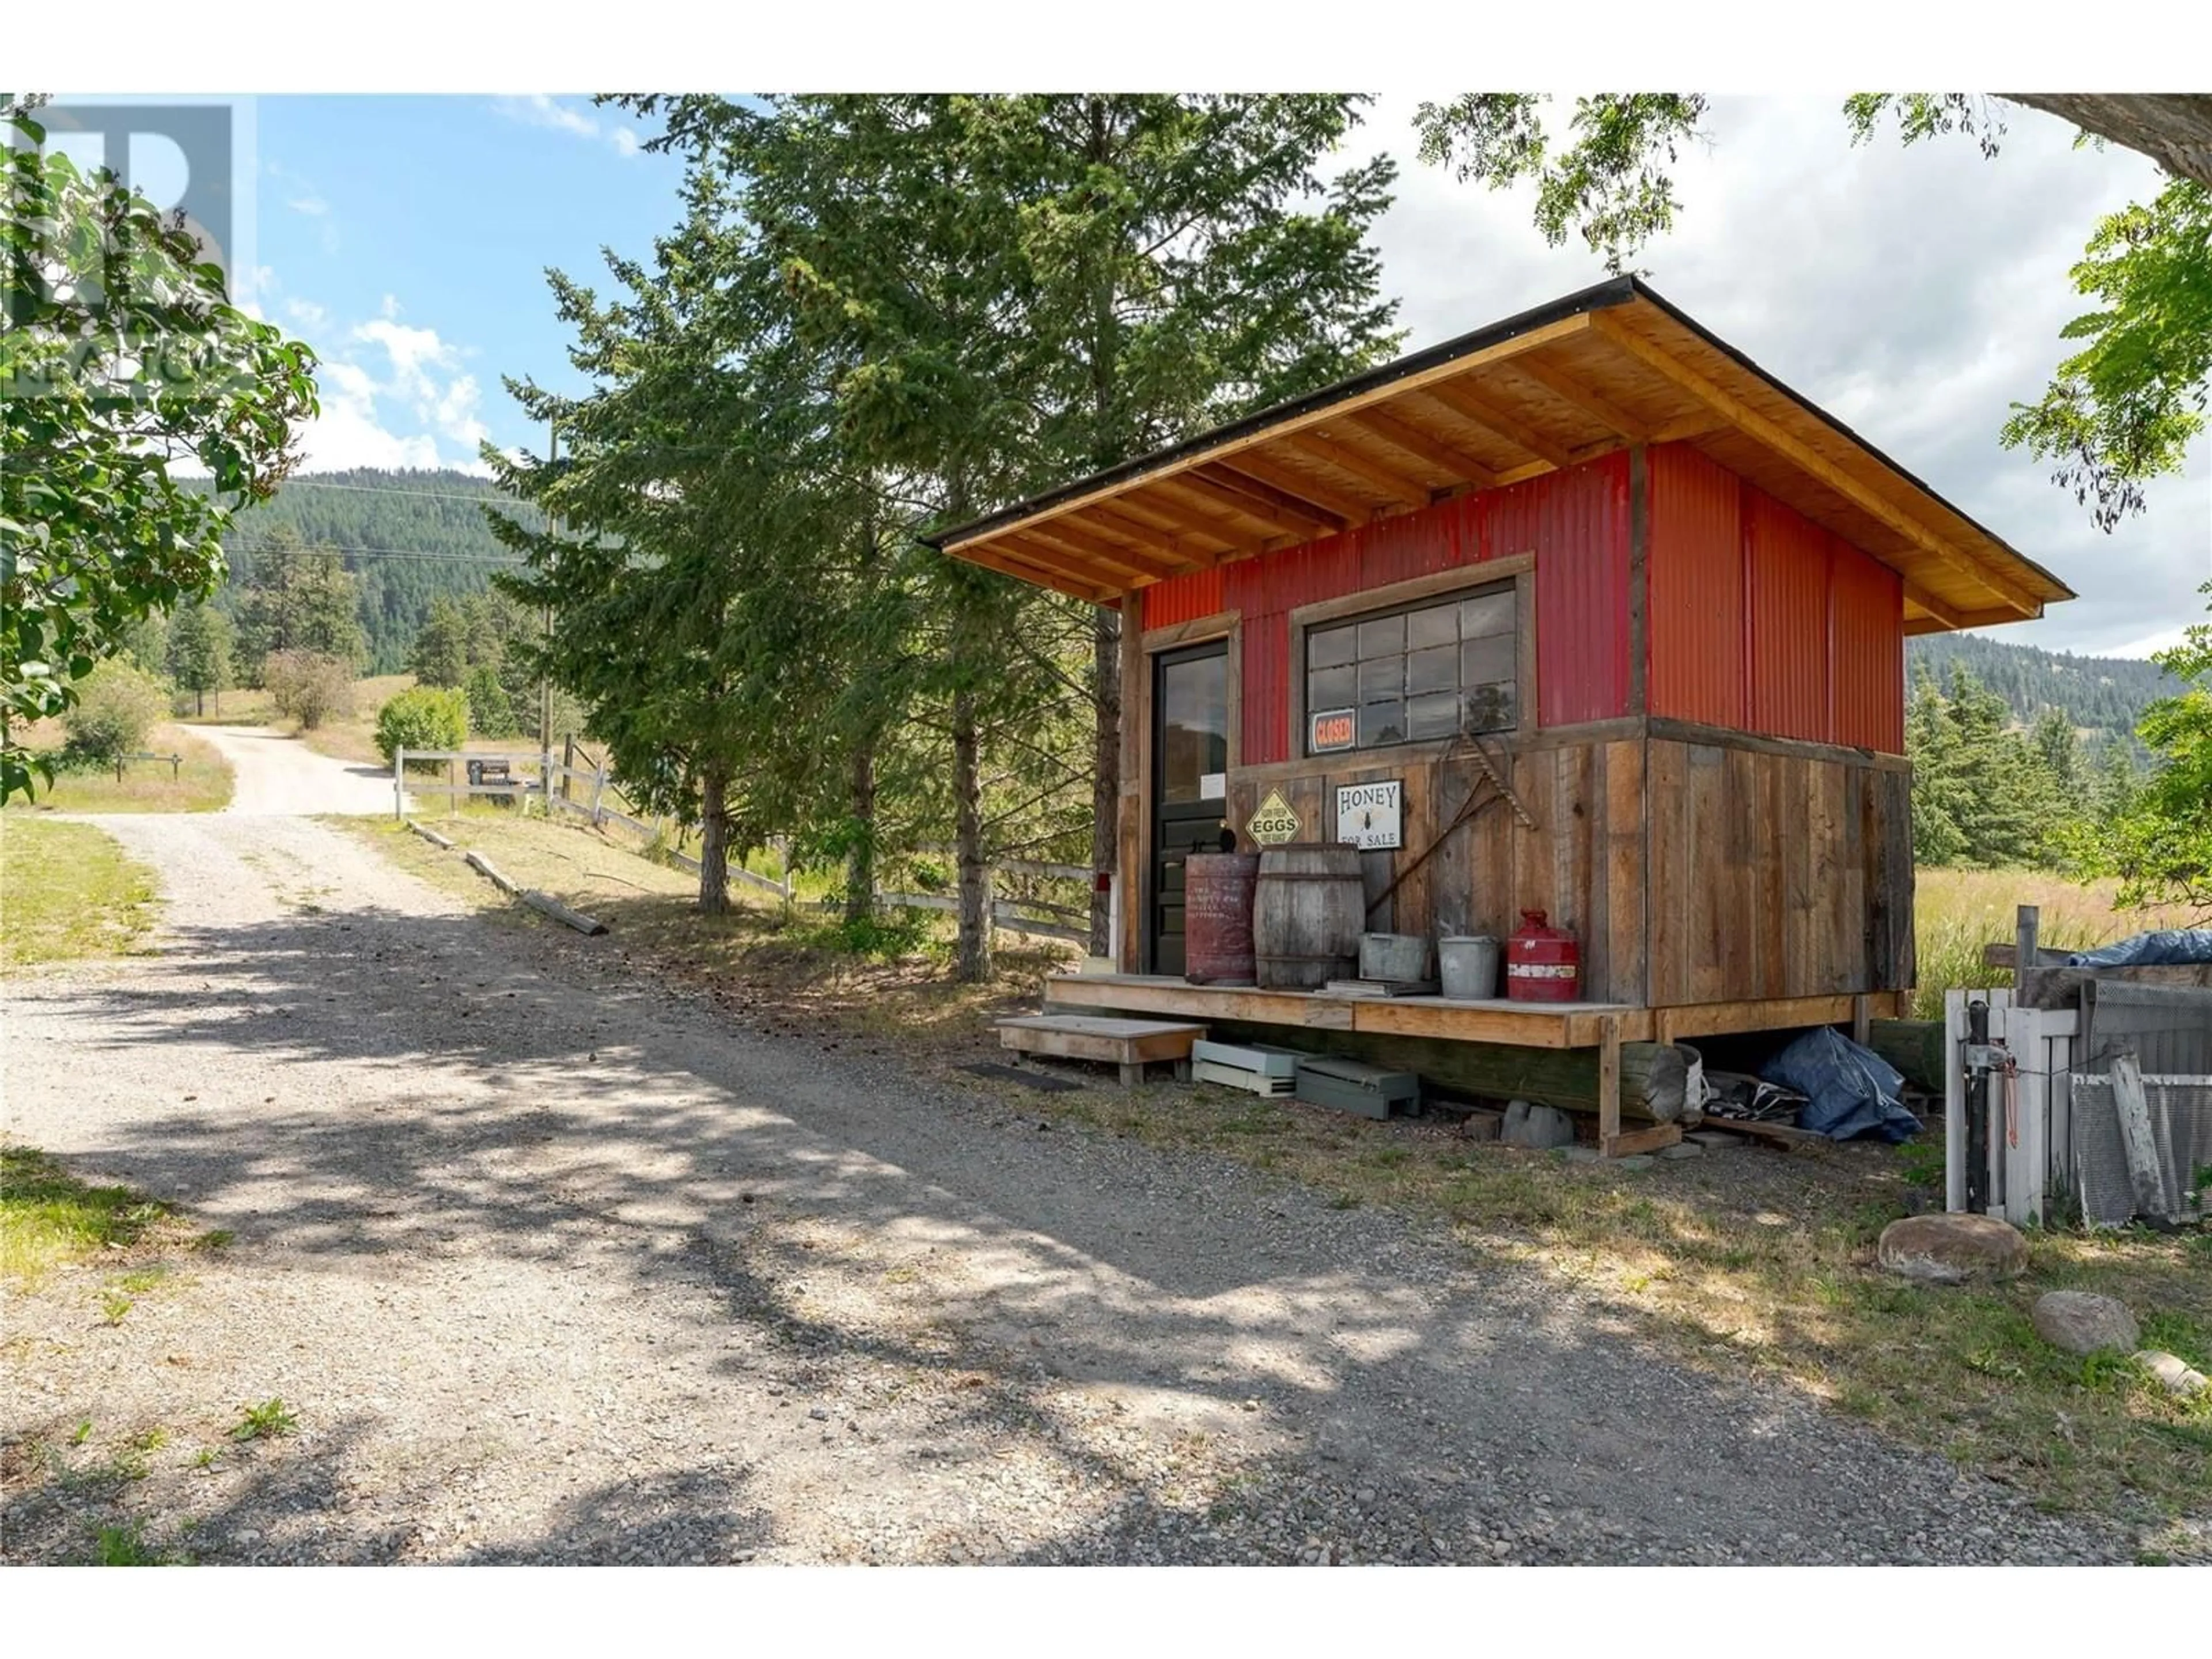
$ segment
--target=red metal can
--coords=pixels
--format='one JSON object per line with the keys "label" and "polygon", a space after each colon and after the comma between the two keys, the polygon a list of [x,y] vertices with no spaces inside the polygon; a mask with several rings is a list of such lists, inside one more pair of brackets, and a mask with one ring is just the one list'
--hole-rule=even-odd
{"label": "red metal can", "polygon": [[1522,910],[1522,927],[1508,940],[1506,956],[1507,996],[1510,1000],[1571,1003],[1579,1000],[1579,949],[1573,934],[1547,926],[1546,911]]}

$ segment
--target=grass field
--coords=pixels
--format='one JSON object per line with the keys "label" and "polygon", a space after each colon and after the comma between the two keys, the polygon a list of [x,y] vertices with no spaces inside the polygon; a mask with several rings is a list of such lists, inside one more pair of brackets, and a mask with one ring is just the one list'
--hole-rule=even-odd
{"label": "grass field", "polygon": [[112,838],[91,825],[51,821],[14,812],[0,817],[0,969],[12,970],[37,964],[126,952],[151,923],[155,887],[151,872],[127,858]]}
{"label": "grass field", "polygon": [[252,726],[270,723],[276,718],[270,694],[264,690],[241,687],[206,694],[204,711],[198,698],[189,693],[179,693],[173,702],[177,723],[186,725],[228,725]]}
{"label": "grass field", "polygon": [[2115,881],[2074,882],[2048,872],[2031,871],[1977,871],[1922,868],[1917,876],[1915,902],[1918,984],[1913,1010],[1915,1018],[1942,1018],[1944,990],[2011,984],[2011,969],[1983,965],[1982,946],[2014,940],[2016,906],[2030,903],[2039,907],[2039,940],[2046,949],[2081,950],[2148,929],[2212,924],[2176,906],[2119,911],[2113,903]]}
{"label": "grass field", "polygon": [[[2143,1320],[2147,1339],[2201,1366],[2212,1362],[2212,1238],[2034,1233],[2028,1276],[2002,1288],[1938,1290],[1905,1285],[1873,1266],[1874,1240],[1927,1180],[1924,1152],[1866,1144],[1783,1152],[1753,1148],[1640,1169],[1580,1164],[1467,1140],[1434,1121],[1379,1123],[1200,1085],[1042,1095],[1007,1084],[1004,1097],[1022,1115],[1079,1123],[1165,1146],[1204,1149],[1321,1187],[1344,1206],[1372,1204],[1444,1221],[1477,1253],[1516,1261],[1600,1292],[1627,1325],[1693,1365],[1810,1393],[1894,1436],[2016,1484],[2053,1509],[2133,1507],[2169,1516],[2203,1507],[2212,1455],[2212,1397],[2181,1403],[2124,1358],[2067,1357],[2035,1336],[2028,1312],[2043,1290],[2075,1286],[2121,1297]],[[989,1018],[1033,1004],[1037,978],[1063,956],[1002,951],[997,983],[973,988],[951,983],[941,935],[865,959],[839,947],[836,928],[811,906],[786,919],[772,897],[739,890],[730,919],[710,923],[690,909],[696,883],[588,831],[480,810],[441,827],[521,884],[540,887],[611,924],[611,945],[643,971],[706,988],[714,1001],[771,1032],[891,1039],[918,1069],[944,1068],[989,1053]],[[2017,878],[1935,873],[1928,910],[1975,936],[2008,937],[2012,902],[2038,901],[2061,926],[2125,932],[2104,896]],[[458,859],[393,826],[353,820],[346,824],[403,864],[519,926],[552,926],[506,901]]]}
{"label": "grass field", "polygon": [[[60,774],[51,788],[40,787],[30,805],[11,805],[10,810],[80,813],[197,812],[219,811],[229,803],[235,781],[231,767],[214,746],[179,722],[155,726],[146,744],[148,752],[183,755],[182,766],[173,769],[165,761],[126,761],[120,782],[113,770]],[[29,742],[33,747],[58,747],[61,734],[56,723],[44,722],[30,729]]]}

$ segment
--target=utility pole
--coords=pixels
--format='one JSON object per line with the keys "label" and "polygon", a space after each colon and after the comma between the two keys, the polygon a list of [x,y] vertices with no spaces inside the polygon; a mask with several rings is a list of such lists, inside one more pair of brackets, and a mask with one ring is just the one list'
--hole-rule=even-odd
{"label": "utility pole", "polygon": [[[552,701],[550,678],[541,665],[539,745],[541,755],[550,755]],[[549,466],[557,462],[558,450],[557,424],[549,422]],[[550,647],[552,629],[551,611],[549,604],[542,611],[542,632],[544,643]],[[555,532],[559,534],[560,526],[557,517],[552,521]]]}

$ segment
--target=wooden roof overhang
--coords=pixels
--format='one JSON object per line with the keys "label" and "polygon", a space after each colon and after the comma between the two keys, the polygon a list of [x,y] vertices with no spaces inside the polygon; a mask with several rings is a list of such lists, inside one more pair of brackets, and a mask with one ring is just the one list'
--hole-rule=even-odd
{"label": "wooden roof overhang", "polygon": [[941,551],[1089,601],[1109,603],[1165,578],[1298,544],[1458,496],[1564,469],[1633,445],[1680,441],[1877,558],[1903,578],[1905,631],[1915,635],[2026,620],[2074,594],[2065,585],[1632,277],[1620,277],[1024,501],[935,538]]}

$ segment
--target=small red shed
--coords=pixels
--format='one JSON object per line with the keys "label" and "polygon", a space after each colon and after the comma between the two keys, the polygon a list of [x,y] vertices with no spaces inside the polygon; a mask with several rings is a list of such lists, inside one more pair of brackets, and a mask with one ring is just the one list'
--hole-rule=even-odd
{"label": "small red shed", "polygon": [[[1125,714],[1120,826],[1120,975],[1055,982],[1054,1000],[1182,1015],[1561,1047],[1838,1022],[1893,1012],[1913,981],[1912,882],[1902,656],[1907,635],[2036,617],[2069,588],[1635,279],[1622,276],[1054,491],[945,535],[945,552],[1122,611]],[[1180,980],[1177,865],[1223,834],[1337,841],[1340,788],[1397,783],[1400,845],[1365,853],[1379,931],[1507,935],[1522,910],[1542,908],[1580,940],[1585,1002],[1557,1009],[1413,1000],[1316,1009],[1316,998],[1185,986]],[[1487,765],[1526,811],[1488,811],[1435,843]]]}

